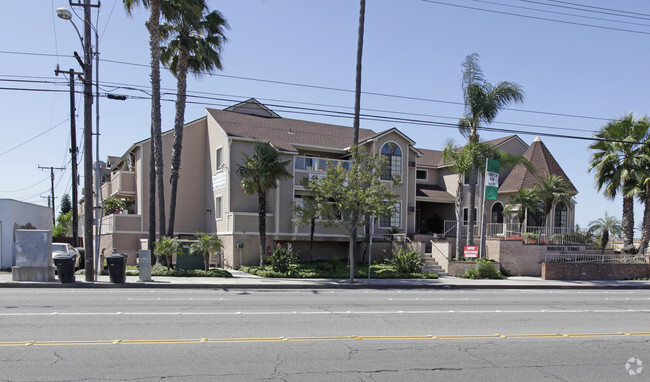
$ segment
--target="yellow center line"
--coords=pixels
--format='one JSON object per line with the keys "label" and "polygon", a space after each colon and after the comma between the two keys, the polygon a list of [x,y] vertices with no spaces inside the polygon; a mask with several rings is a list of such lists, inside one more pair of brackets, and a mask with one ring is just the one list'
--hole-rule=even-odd
{"label": "yellow center line", "polygon": [[0,341],[0,347],[25,346],[60,346],[109,345],[145,345],[170,344],[231,343],[280,342],[339,341],[362,340],[379,340],[383,341],[404,340],[470,340],[493,339],[538,339],[561,338],[587,338],[610,337],[641,336],[650,336],[650,332],[603,332],[601,333],[537,333],[492,334],[422,335],[372,336],[312,336],[290,337],[255,337],[233,338],[211,338],[205,337],[193,339],[125,339],[103,340],[67,340],[45,341],[34,340],[18,341]]}

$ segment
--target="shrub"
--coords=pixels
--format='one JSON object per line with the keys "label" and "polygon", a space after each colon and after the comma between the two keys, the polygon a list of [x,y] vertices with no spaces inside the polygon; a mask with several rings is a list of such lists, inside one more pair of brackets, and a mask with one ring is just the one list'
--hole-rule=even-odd
{"label": "shrub", "polygon": [[391,260],[391,264],[396,268],[399,273],[420,273],[423,265],[423,261],[421,255],[417,252],[412,250],[408,251],[402,248],[401,247],[398,251],[393,253],[394,258]]}
{"label": "shrub", "polygon": [[286,273],[290,270],[291,266],[297,262],[297,257],[291,249],[287,249],[282,247],[277,247],[269,256],[268,260],[270,264],[272,269],[276,272],[282,273]]}
{"label": "shrub", "polygon": [[500,271],[495,269],[491,263],[485,258],[481,258],[477,261],[477,265],[470,269],[465,272],[461,277],[465,278],[474,279],[505,279],[506,277],[502,275]]}

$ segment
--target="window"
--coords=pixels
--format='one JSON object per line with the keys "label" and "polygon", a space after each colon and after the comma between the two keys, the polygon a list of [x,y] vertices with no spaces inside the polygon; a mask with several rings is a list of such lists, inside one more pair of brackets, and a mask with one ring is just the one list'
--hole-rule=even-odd
{"label": "window", "polygon": [[428,178],[428,171],[426,170],[416,170],[416,179],[419,180],[427,180]]}
{"label": "window", "polygon": [[554,227],[565,228],[567,227],[568,211],[568,210],[567,206],[561,203],[556,205],[555,210],[555,216]]}
{"label": "window", "polygon": [[216,151],[216,166],[217,170],[222,168],[223,167],[222,148],[223,147],[219,147]]}
{"label": "window", "polygon": [[388,217],[380,217],[379,222],[379,228],[390,228],[394,227],[401,228],[401,202],[397,202],[394,207],[392,214]]}
{"label": "window", "polygon": [[[463,211],[463,225],[468,225],[469,217],[469,210],[468,208],[464,208]],[[474,214],[475,220],[474,224],[476,225],[478,220],[477,210],[478,209],[474,208]]]}
{"label": "window", "polygon": [[503,205],[500,203],[495,203],[492,207],[491,219],[490,223],[503,223]]}
{"label": "window", "polygon": [[222,198],[221,196],[217,196],[215,200],[215,219],[221,219],[222,217]]}
{"label": "window", "polygon": [[398,145],[392,142],[388,142],[382,146],[381,153],[382,158],[386,160],[387,165],[385,170],[381,177],[382,180],[390,180],[394,177],[401,174],[402,160],[402,155],[401,150]]}

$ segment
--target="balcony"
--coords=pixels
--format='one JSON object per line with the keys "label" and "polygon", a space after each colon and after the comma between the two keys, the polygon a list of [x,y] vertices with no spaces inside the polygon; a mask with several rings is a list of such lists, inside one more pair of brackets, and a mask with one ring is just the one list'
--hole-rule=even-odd
{"label": "balcony", "polygon": [[123,233],[144,232],[142,215],[128,214],[110,214],[112,215],[104,216],[101,220],[101,226],[102,234]]}
{"label": "balcony", "polygon": [[135,172],[131,171],[125,171],[122,170],[111,173],[111,177],[109,193],[102,195],[109,195],[114,198],[127,197],[134,197],[136,194],[136,181]]}
{"label": "balcony", "polygon": [[349,170],[352,162],[348,160],[339,160],[326,158],[322,158],[303,156],[296,156],[294,160],[294,167],[296,174],[294,181],[294,186],[300,186],[303,178],[309,177],[310,179],[315,176],[318,177],[324,177],[328,165],[333,166],[342,165],[344,169]]}

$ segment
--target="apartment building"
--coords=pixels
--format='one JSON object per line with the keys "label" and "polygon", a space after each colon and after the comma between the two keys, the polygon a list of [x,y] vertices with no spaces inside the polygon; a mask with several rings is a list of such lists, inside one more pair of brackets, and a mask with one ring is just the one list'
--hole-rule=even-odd
{"label": "apartment building", "polygon": [[[310,235],[310,227],[297,225],[293,216],[293,208],[306,195],[300,181],[305,177],[322,176],[328,163],[350,160],[349,150],[353,137],[353,129],[349,127],[284,118],[252,98],[223,110],[206,109],[206,116],[186,124],[184,131],[183,150],[176,211],[175,236],[191,239],[196,232],[217,233],[224,245],[224,258],[227,266],[236,267],[240,264],[254,264],[258,259],[258,204],[256,195],[246,195],[241,189],[236,171],[242,162],[242,154],[253,155],[253,142],[260,141],[269,142],[280,151],[282,160],[288,161],[293,178],[281,182],[267,196],[267,242],[269,246],[290,243],[304,254]],[[360,146],[370,150],[379,151],[388,163],[388,176],[399,175],[402,183],[393,189],[399,196],[392,216],[376,220],[373,230],[377,241],[389,240],[395,229],[410,237],[419,233],[452,235],[450,225],[455,223],[454,201],[459,175],[453,173],[443,161],[441,152],[415,148],[415,142],[396,128],[380,132],[362,128],[359,133]],[[147,139],[134,144],[120,157],[110,157],[106,167],[110,172],[102,186],[102,196],[133,201],[130,210],[102,217],[101,251],[106,255],[114,249],[130,256],[130,262],[134,262],[137,250],[146,246],[148,228],[149,178],[151,140]],[[502,170],[499,199],[488,204],[487,222],[503,223],[513,219],[499,214],[508,195],[520,187],[527,186],[546,171],[562,175],[571,183],[540,139],[529,146],[515,135],[489,142],[506,151],[527,156],[539,170],[535,175],[519,168]],[[315,234],[314,259],[346,253],[347,235],[336,227],[327,227],[317,224]],[[162,135],[165,168],[163,178],[168,185],[173,130]],[[572,227],[574,206],[563,206],[559,213],[564,217],[558,220],[566,227]],[[165,206],[169,205],[169,187],[165,187]],[[359,240],[363,240],[364,232],[360,229]]]}

